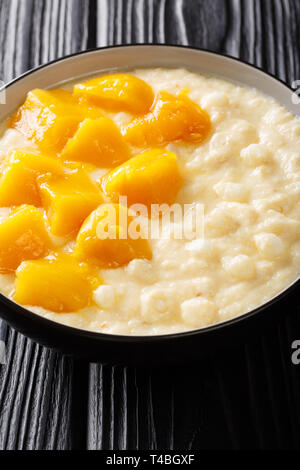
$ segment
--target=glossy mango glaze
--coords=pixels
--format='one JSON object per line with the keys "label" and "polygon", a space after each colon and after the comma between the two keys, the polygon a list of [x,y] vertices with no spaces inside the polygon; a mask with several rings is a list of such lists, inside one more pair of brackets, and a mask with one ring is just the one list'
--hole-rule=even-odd
{"label": "glossy mango glaze", "polygon": [[52,234],[61,237],[76,234],[84,221],[93,210],[103,202],[103,198],[99,188],[92,182],[85,170],[79,169],[67,173],[62,176],[51,175],[47,174],[38,178],[38,183],[43,204],[47,211]]}
{"label": "glossy mango glaze", "polygon": [[153,149],[135,157],[129,160],[121,166],[104,175],[100,182],[104,193],[112,202],[117,202],[120,196],[126,196],[128,199],[128,205],[143,204],[150,210],[152,204],[173,204],[182,185],[182,179],[179,168],[177,158],[175,154],[164,149]]}
{"label": "glossy mango glaze", "polygon": [[180,141],[190,143],[201,143],[206,139],[211,130],[211,122],[208,113],[182,93],[176,96],[172,95],[165,91],[159,92],[154,103],[149,113],[145,116],[136,118],[123,130],[123,134],[128,142],[135,147],[151,147],[161,145],[166,145],[172,142]]}
{"label": "glossy mango glaze", "polygon": [[105,117],[98,119],[85,119],[79,126],[75,134],[67,143],[60,156],[63,160],[70,161],[83,161],[101,168],[108,168],[119,165],[130,158],[130,151],[129,147],[123,138],[120,131],[112,119]]}
{"label": "glossy mango glaze", "polygon": [[38,207],[42,206],[41,196],[37,182],[37,178],[46,173],[50,174],[63,175],[63,166],[55,159],[47,157],[43,155],[29,153],[25,151],[17,150],[9,155],[2,163],[0,170],[1,171],[0,184],[0,206],[5,207],[14,206],[22,204],[32,204]]}
{"label": "glossy mango glaze", "polygon": [[28,93],[25,103],[20,107],[15,115],[11,119],[10,126],[20,131],[27,138],[35,143],[41,151],[50,154],[60,152],[64,147],[68,141],[68,139],[74,135],[79,125],[85,118],[90,117],[95,119],[102,116],[100,109],[84,105],[80,106],[78,102],[70,92],[58,89],[49,91],[37,89]]}
{"label": "glossy mango glaze", "polygon": [[[175,141],[201,143],[211,130],[209,115],[182,93],[176,96],[162,90],[157,95],[147,82],[131,74],[111,74],[74,85],[73,92],[62,90],[34,90],[29,92],[24,103],[10,120],[9,127],[20,132],[35,149],[34,153],[21,148],[10,152],[2,161],[0,169],[0,207],[11,207],[11,214],[0,226],[0,273],[16,273],[14,300],[25,306],[36,306],[58,313],[77,312],[93,304],[93,291],[103,284],[101,271],[126,267],[133,260],[151,261],[153,255],[150,242],[143,237],[138,239],[132,238],[128,228],[134,220],[133,213],[118,203],[121,196],[127,196],[128,205],[143,204],[150,210],[152,204],[174,204],[183,182],[176,154],[161,147]],[[127,115],[129,124],[121,126],[115,118],[119,113]],[[105,174],[99,179],[92,178],[92,173],[97,170]]]}

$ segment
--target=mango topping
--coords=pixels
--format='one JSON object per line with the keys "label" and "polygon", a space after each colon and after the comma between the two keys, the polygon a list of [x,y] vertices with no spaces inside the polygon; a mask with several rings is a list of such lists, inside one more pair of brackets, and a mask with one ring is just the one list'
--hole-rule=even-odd
{"label": "mango topping", "polygon": [[165,145],[172,142],[179,141],[190,143],[201,143],[208,135],[211,129],[211,123],[209,115],[204,110],[185,95],[181,94],[174,96],[164,91],[158,94],[154,103],[149,113],[145,116],[136,118],[124,129],[123,134],[128,142],[135,147],[144,147]]}
{"label": "mango topping", "polygon": [[68,236],[74,233],[76,234],[87,217],[93,210],[103,202],[103,197],[99,189],[91,180],[88,174],[83,169],[78,169],[59,177],[52,175],[47,175],[37,178],[44,207],[48,210],[48,215],[51,227],[52,234],[60,237],[64,236]]}
{"label": "mango topping", "polygon": [[79,125],[85,118],[90,117],[96,119],[101,116],[101,112],[97,109],[86,106],[80,106],[72,94],[64,90],[52,90],[50,91],[37,89],[28,93],[26,101],[19,109],[10,121],[10,126],[24,134],[26,138],[30,140],[38,146],[40,150],[46,152],[47,154],[60,152],[67,142],[69,138],[73,136]]}
{"label": "mango topping", "polygon": [[27,153],[26,151],[16,150],[3,162],[2,169],[2,176],[0,180],[0,206],[5,207],[14,206],[24,204],[30,204],[41,207],[41,199],[37,182],[37,178],[42,175],[49,173],[58,175],[63,173],[63,169],[60,163],[55,159],[39,155]]}
{"label": "mango topping", "polygon": [[97,120],[87,119],[82,122],[73,138],[69,140],[61,155],[62,160],[80,161],[92,164],[99,167],[106,168],[110,168],[119,165],[130,158],[130,151],[126,143],[114,121],[108,118],[101,118]]}
{"label": "mango topping", "polygon": [[6,220],[0,224],[0,273],[8,273],[16,270],[21,263],[26,260],[32,260],[44,257],[48,254],[52,246],[50,238],[47,231],[42,213],[36,207],[25,205],[14,210]]}
{"label": "mango topping", "polygon": [[90,305],[92,301],[93,291],[102,283],[100,279],[93,274],[87,265],[78,263],[69,255],[59,255],[40,260],[23,262],[17,271],[14,300],[20,304],[28,306],[39,306],[45,309],[58,313],[66,313],[75,312]]}
{"label": "mango topping", "polygon": [[114,74],[100,77],[90,80],[84,83],[75,85],[74,90],[74,96],[78,97],[82,97],[89,100],[92,104],[97,105],[108,111],[118,112],[122,111],[134,114],[144,114],[149,111],[154,100],[154,93],[151,87],[144,81],[130,74]]}
{"label": "mango topping", "polygon": [[131,239],[129,231],[130,225],[133,219],[129,214],[126,207],[115,204],[104,204],[91,214],[82,227],[78,235],[74,252],[74,256],[81,260],[95,265],[103,269],[116,268],[126,265],[131,261],[135,259],[152,259],[152,253],[148,241],[143,238]]}
{"label": "mango topping", "polygon": [[[120,73],[103,76],[75,85],[73,93],[63,90],[46,90],[36,89],[29,92],[24,103],[11,119],[10,126],[23,134],[34,146],[33,153],[16,148],[0,162],[0,207],[8,207],[12,209],[8,218],[0,224],[0,274],[16,273],[14,301],[26,306],[38,306],[56,313],[68,313],[77,312],[93,304],[93,292],[103,283],[99,276],[99,269],[116,269],[127,265],[135,259],[152,260],[151,244],[143,233],[142,220],[135,217],[120,198],[127,197],[127,206],[143,204],[152,215],[152,205],[173,205],[184,182],[176,155],[163,147],[173,142],[202,143],[209,134],[212,126],[209,115],[187,96],[188,90],[175,96],[165,91],[159,92],[156,97],[151,86],[134,75]],[[124,118],[132,120],[120,130],[116,123]],[[57,241],[56,253],[51,239],[52,235],[63,238]],[[100,181],[93,183],[91,173],[97,174]],[[111,113],[129,113],[132,117],[121,115],[113,117]],[[138,148],[141,153],[132,158],[132,153]]]}
{"label": "mango topping", "polygon": [[152,204],[173,204],[181,187],[183,181],[179,169],[176,155],[164,149],[153,149],[131,159],[119,167],[106,174],[101,180],[102,189],[106,196],[113,202],[117,202],[120,196],[127,196],[129,207],[134,204],[144,204],[150,209]]}

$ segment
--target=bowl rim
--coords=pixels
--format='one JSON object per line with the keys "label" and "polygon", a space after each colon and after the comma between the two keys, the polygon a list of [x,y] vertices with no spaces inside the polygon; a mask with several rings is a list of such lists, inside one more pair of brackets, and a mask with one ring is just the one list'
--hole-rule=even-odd
{"label": "bowl rim", "polygon": [[[78,335],[87,339],[109,342],[124,343],[158,343],[166,341],[172,341],[194,337],[200,335],[206,335],[224,330],[263,314],[265,310],[269,309],[286,297],[296,289],[300,287],[300,274],[295,281],[268,301],[247,313],[241,314],[235,318],[206,327],[182,332],[156,335],[121,335],[93,331],[71,326],[43,317],[36,313],[18,304],[0,292],[0,303],[13,310],[27,320],[32,320],[40,324],[41,327],[51,327],[66,335]],[[273,79],[280,83],[286,88],[293,93],[295,91],[285,82],[273,74],[265,71],[259,67],[244,60],[231,55],[193,46],[158,43],[153,44],[145,43],[138,44],[131,44],[111,45],[102,47],[98,47],[70,54],[50,61],[27,71],[9,82],[0,88],[0,92],[6,90],[20,81],[34,73],[50,66],[78,56],[111,49],[124,48],[146,47],[153,48],[160,47],[191,50],[201,52],[221,58],[235,61],[254,69],[269,78]],[[0,310],[0,316],[8,323],[10,323],[10,315]]]}

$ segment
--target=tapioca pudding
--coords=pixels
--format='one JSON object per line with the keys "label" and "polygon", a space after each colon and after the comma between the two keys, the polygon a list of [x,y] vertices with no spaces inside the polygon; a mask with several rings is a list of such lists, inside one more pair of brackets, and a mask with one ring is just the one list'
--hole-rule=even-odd
{"label": "tapioca pudding", "polygon": [[[200,75],[181,69],[159,69],[133,71],[78,80],[55,90],[32,90],[15,114],[4,124],[0,147],[1,160],[0,201],[0,289],[3,294],[41,316],[72,326],[103,333],[133,335],[156,335],[192,330],[223,322],[246,313],[270,300],[298,278],[300,270],[300,120],[271,98],[257,91],[215,77]],[[179,221],[163,216],[168,207],[201,209],[201,230],[178,231]],[[156,215],[161,230],[159,236],[150,236],[146,229],[153,221],[152,206],[165,208]],[[141,235],[137,237],[131,233],[134,226]],[[106,232],[115,236],[100,236]]]}

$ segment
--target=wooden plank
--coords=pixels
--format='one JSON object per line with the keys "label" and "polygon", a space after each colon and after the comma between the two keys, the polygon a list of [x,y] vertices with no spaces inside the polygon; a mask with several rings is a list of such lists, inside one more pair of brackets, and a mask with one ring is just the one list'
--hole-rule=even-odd
{"label": "wooden plank", "polygon": [[[85,445],[86,400],[82,402],[87,393],[87,366],[39,346],[8,328],[2,323],[0,330],[0,341],[5,339],[7,350],[7,364],[0,367],[0,449],[61,449],[80,448]],[[74,0],[3,0],[0,4],[0,79],[7,81],[31,68],[54,59],[86,48],[89,40],[89,5],[88,1]]]}

